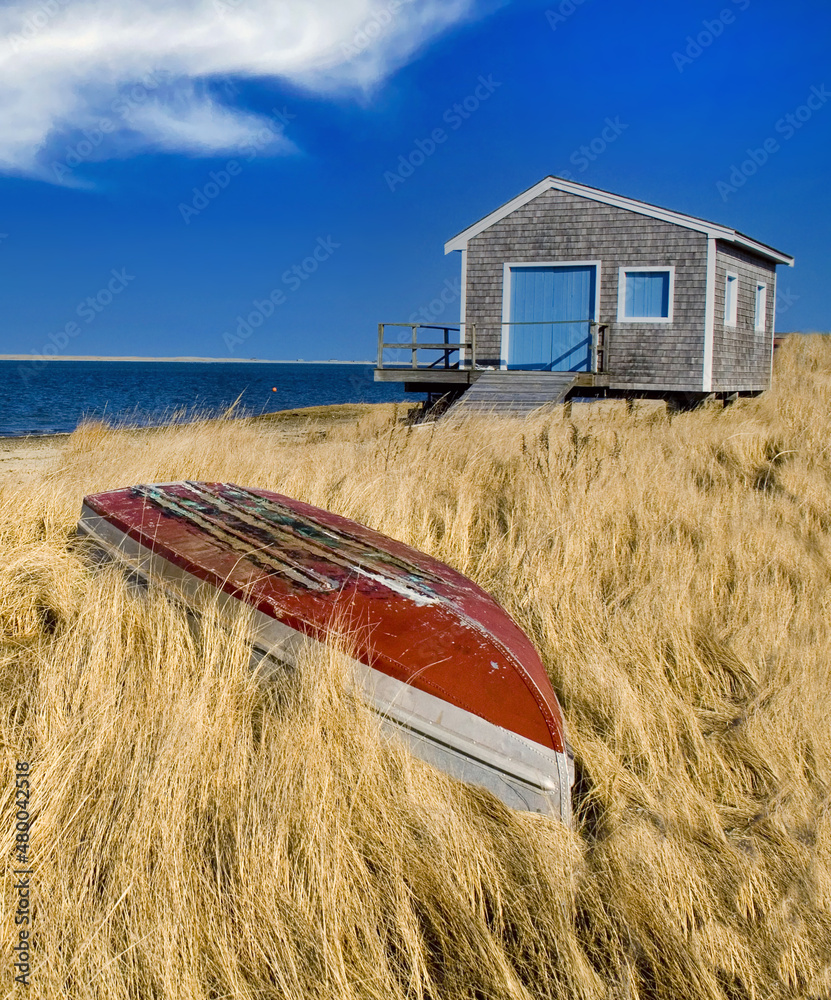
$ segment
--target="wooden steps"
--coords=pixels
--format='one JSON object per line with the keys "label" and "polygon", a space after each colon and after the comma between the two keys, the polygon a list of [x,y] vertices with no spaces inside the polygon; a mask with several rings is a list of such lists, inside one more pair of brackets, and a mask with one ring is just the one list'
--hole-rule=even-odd
{"label": "wooden steps", "polygon": [[476,414],[491,413],[501,415],[524,416],[541,407],[549,407],[563,402],[571,388],[578,380],[577,372],[517,371],[493,371],[483,373],[447,411],[442,419],[459,418]]}

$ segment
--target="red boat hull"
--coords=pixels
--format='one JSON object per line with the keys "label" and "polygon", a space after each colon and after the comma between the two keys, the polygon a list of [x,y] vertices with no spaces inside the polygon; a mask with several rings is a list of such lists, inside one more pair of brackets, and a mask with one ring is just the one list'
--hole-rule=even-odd
{"label": "red boat hull", "polygon": [[[269,644],[289,644],[293,635],[323,642],[348,631],[367,701],[406,736],[419,755],[455,775],[490,787],[498,794],[506,780],[512,788],[500,796],[511,804],[557,814],[568,823],[573,771],[560,707],[534,646],[502,608],[476,584],[443,563],[353,521],[278,494],[221,483],[176,483],[136,486],[87,497],[79,528],[105,550],[154,580],[187,597],[206,586],[230,601],[242,601],[256,609],[259,631]],[[543,791],[528,791],[534,785],[542,778]],[[483,781],[476,768],[487,772]]]}

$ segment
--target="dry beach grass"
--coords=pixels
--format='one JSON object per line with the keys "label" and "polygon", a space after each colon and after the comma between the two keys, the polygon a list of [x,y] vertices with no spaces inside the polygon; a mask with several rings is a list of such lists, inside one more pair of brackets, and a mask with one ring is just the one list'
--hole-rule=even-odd
{"label": "dry beach grass", "polygon": [[[52,462],[0,486],[0,737],[3,755],[0,842],[7,859],[12,848],[14,762],[32,761],[34,904],[33,998],[434,998],[685,998],[831,998],[831,344],[826,337],[792,337],[778,353],[775,386],[760,399],[678,415],[606,405],[520,421],[477,419],[454,429],[403,427],[392,407],[368,409],[349,421],[220,421],[139,433],[87,424],[57,449]],[[228,633],[207,615],[197,631],[162,594],[133,594],[115,572],[91,571],[71,541],[83,494],[126,484],[183,478],[228,480],[277,490],[357,519],[449,562],[493,593],[536,641],[561,700],[581,771],[578,830],[507,810],[485,794],[457,785],[380,739],[373,721],[344,691],[342,658],[309,659],[280,693],[248,670],[242,620]],[[1,996],[12,995],[15,894],[8,864],[3,888]]]}

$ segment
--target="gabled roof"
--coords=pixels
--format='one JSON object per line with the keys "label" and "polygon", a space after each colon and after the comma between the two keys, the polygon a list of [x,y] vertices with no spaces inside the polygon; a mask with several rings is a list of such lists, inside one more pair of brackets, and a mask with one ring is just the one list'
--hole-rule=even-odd
{"label": "gabled roof", "polygon": [[455,236],[445,244],[445,253],[466,249],[467,242],[547,190],[556,190],[582,197],[704,233],[711,237],[740,246],[777,263],[793,266],[795,258],[722,225],[687,215],[557,177],[548,176]]}

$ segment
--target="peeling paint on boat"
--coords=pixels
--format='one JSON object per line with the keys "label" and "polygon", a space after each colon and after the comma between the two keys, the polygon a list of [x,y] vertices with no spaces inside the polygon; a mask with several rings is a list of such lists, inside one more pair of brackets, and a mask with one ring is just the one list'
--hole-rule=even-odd
{"label": "peeling paint on boat", "polygon": [[205,590],[217,594],[229,609],[239,600],[253,607],[255,644],[278,660],[290,662],[298,641],[328,642],[348,632],[363,697],[387,728],[403,738],[414,753],[452,775],[490,789],[511,806],[554,815],[569,824],[573,765],[560,707],[535,648],[506,612],[470,579],[421,552],[345,518],[269,491],[218,483],[143,484],[85,498],[79,529],[111,556],[190,601]]}

